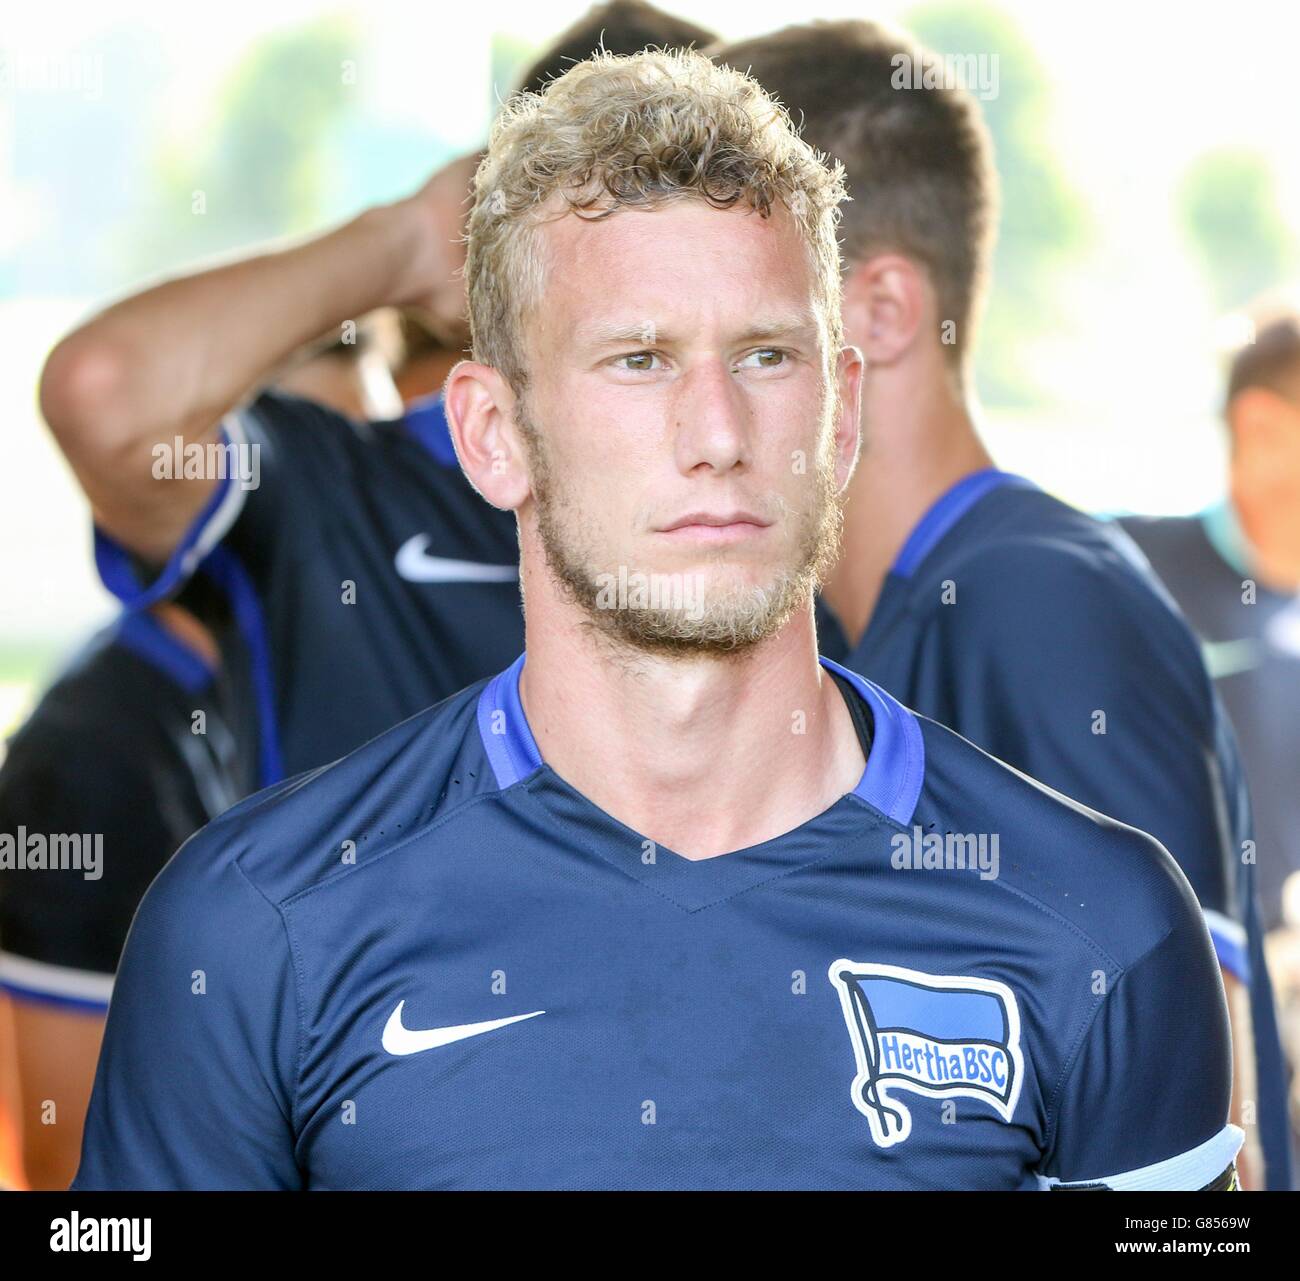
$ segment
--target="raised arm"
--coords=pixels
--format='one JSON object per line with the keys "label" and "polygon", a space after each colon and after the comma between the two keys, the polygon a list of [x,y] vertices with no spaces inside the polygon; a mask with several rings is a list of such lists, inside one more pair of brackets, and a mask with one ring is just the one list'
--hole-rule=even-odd
{"label": "raised arm", "polygon": [[165,562],[211,493],[215,478],[161,480],[154,477],[154,446],[216,440],[221,418],[271,375],[293,351],[337,325],[384,305],[423,305],[445,318],[463,309],[463,287],[457,275],[464,253],[459,237],[476,156],[466,156],[442,168],[415,196],[369,210],[336,230],[290,248],[268,252],[164,282],[117,302],[63,338],[48,357],[40,383],[41,410],[87,495],[99,527],[145,559]]}

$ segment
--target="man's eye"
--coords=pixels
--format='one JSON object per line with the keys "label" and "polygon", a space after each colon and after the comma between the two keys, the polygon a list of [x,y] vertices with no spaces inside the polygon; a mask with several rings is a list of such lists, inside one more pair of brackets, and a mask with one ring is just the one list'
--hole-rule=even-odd
{"label": "man's eye", "polygon": [[660,359],[655,352],[644,351],[630,354],[616,358],[616,363],[631,362],[624,364],[624,368],[634,372],[645,372],[652,371],[655,367],[651,362]]}
{"label": "man's eye", "polygon": [[750,353],[738,364],[737,368],[743,367],[756,368],[779,368],[789,354],[783,349],[769,348],[767,349],[759,349]]}

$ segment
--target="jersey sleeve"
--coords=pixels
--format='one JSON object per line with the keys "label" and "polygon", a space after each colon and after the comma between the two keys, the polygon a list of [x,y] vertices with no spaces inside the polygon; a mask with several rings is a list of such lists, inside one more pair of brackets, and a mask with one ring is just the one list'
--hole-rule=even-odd
{"label": "jersey sleeve", "polygon": [[[223,463],[224,475],[220,475],[208,500],[162,567],[149,566],[96,524],[94,528],[94,553],[96,568],[104,587],[129,609],[145,609],[175,595],[238,520],[246,504],[253,477],[240,478],[236,468]],[[250,445],[238,414],[232,413],[223,420],[218,435],[220,458],[235,458]]]}
{"label": "jersey sleeve", "polygon": [[1236,1188],[1235,1158],[1245,1135],[1228,1121],[1231,1080],[1230,1031],[1215,956],[1190,903],[1183,917],[1161,941],[1121,974],[1097,1011],[1051,1110],[1048,1153],[1039,1171],[1040,1186],[1048,1190],[1231,1190]]}
{"label": "jersey sleeve", "polygon": [[188,842],[149,888],[132,925],[114,989],[85,1127],[80,1166],[71,1190],[297,1189],[303,1184],[295,1159],[294,1105],[300,1026],[294,971],[287,932],[279,910],[250,881],[225,843],[226,824],[217,822]]}
{"label": "jersey sleeve", "polygon": [[0,832],[74,833],[99,845],[96,865],[88,869],[27,869],[6,871],[0,879],[0,983],[17,998],[102,1012],[107,1008],[112,979],[136,905],[153,877],[201,818],[183,828],[186,815],[162,771],[110,731],[107,737],[86,736],[61,725],[30,725],[17,737],[0,773]]}
{"label": "jersey sleeve", "polygon": [[286,586],[301,582],[301,567],[319,555],[322,530],[330,527],[356,488],[355,469],[360,451],[366,448],[362,428],[322,404],[276,391],[267,391],[223,420],[221,439],[239,448],[223,465],[224,478],[163,567],[147,564],[98,528],[95,533],[95,560],[103,583],[129,610],[142,610],[195,584],[179,601],[222,637],[235,632],[247,662],[258,737],[255,778],[261,787],[285,777],[279,734],[279,692],[273,639],[295,623],[297,598]]}
{"label": "jersey sleeve", "polygon": [[961,665],[945,697],[962,701],[952,714],[965,736],[1013,766],[1076,801],[1156,837],[1175,859],[1197,895],[1222,966],[1248,984],[1250,967],[1245,944],[1240,842],[1250,831],[1249,805],[1231,732],[1210,687],[1194,639],[1178,615],[1126,568],[1121,575],[1062,544],[1045,547],[1001,547],[952,574],[957,601],[937,608],[932,639]]}
{"label": "jersey sleeve", "polygon": [[[349,419],[318,403],[269,389],[225,416],[219,429],[219,446],[203,457],[202,466],[216,470],[219,478],[212,494],[163,567],[147,564],[99,527],[94,528],[95,563],[103,585],[128,609],[143,609],[175,595],[219,546],[234,551],[254,584],[259,586],[296,532],[311,528],[316,512],[327,510],[340,485],[347,483],[347,456],[359,443],[358,429]],[[190,465],[183,457],[171,463],[173,468]]]}

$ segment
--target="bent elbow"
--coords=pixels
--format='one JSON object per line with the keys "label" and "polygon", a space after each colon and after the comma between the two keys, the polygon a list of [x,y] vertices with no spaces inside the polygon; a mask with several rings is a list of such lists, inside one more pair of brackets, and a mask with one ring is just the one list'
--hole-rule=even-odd
{"label": "bent elbow", "polygon": [[121,396],[124,379],[124,362],[111,345],[79,329],[61,340],[46,358],[39,382],[39,404],[42,417],[65,452],[77,452],[77,446],[92,436],[98,436],[100,444],[106,444],[107,425]]}

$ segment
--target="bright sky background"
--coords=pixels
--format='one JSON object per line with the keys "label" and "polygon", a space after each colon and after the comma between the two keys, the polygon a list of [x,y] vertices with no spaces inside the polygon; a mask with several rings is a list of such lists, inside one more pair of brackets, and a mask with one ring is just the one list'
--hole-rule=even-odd
{"label": "bright sky background", "polygon": [[[1219,144],[1248,145],[1272,158],[1288,217],[1300,232],[1300,144],[1295,50],[1300,46],[1300,4],[1246,0],[1222,6],[1105,0],[1085,6],[1046,0],[1004,0],[999,8],[1015,20],[1049,72],[1053,93],[1047,131],[1089,207],[1096,237],[1086,263],[1062,285],[1067,333],[1049,342],[1026,333],[1026,356],[1060,408],[1028,419],[990,415],[986,430],[1002,465],[1025,472],[1061,495],[1088,507],[1190,510],[1212,497],[1219,483],[1219,441],[1213,411],[1219,385],[1213,356],[1217,331],[1206,288],[1177,231],[1171,194],[1192,158]],[[157,45],[156,70],[164,89],[153,119],[139,121],[142,147],[163,132],[181,143],[201,129],[223,80],[260,35],[331,14],[349,14],[368,40],[357,56],[367,113],[386,122],[438,130],[449,145],[479,142],[488,117],[489,38],[497,31],[543,42],[587,9],[587,3],[510,0],[454,7],[389,0],[327,7],[307,0],[225,0],[214,10],[140,0],[8,5],[0,45],[10,58],[65,57],[96,34],[133,27],[148,31]],[[0,408],[5,422],[7,466],[0,475],[0,645],[59,653],[109,610],[90,568],[86,510],[36,419],[34,393],[42,357],[59,334],[104,298],[0,298]],[[0,262],[38,240],[51,193],[30,183],[15,191],[10,156],[23,124],[23,93],[0,89]],[[808,13],[766,0],[692,0],[672,8],[733,38],[767,30]],[[821,0],[815,16],[900,18],[914,6]],[[112,102],[119,63],[104,65],[103,99]],[[0,727],[8,719],[0,691]]]}

